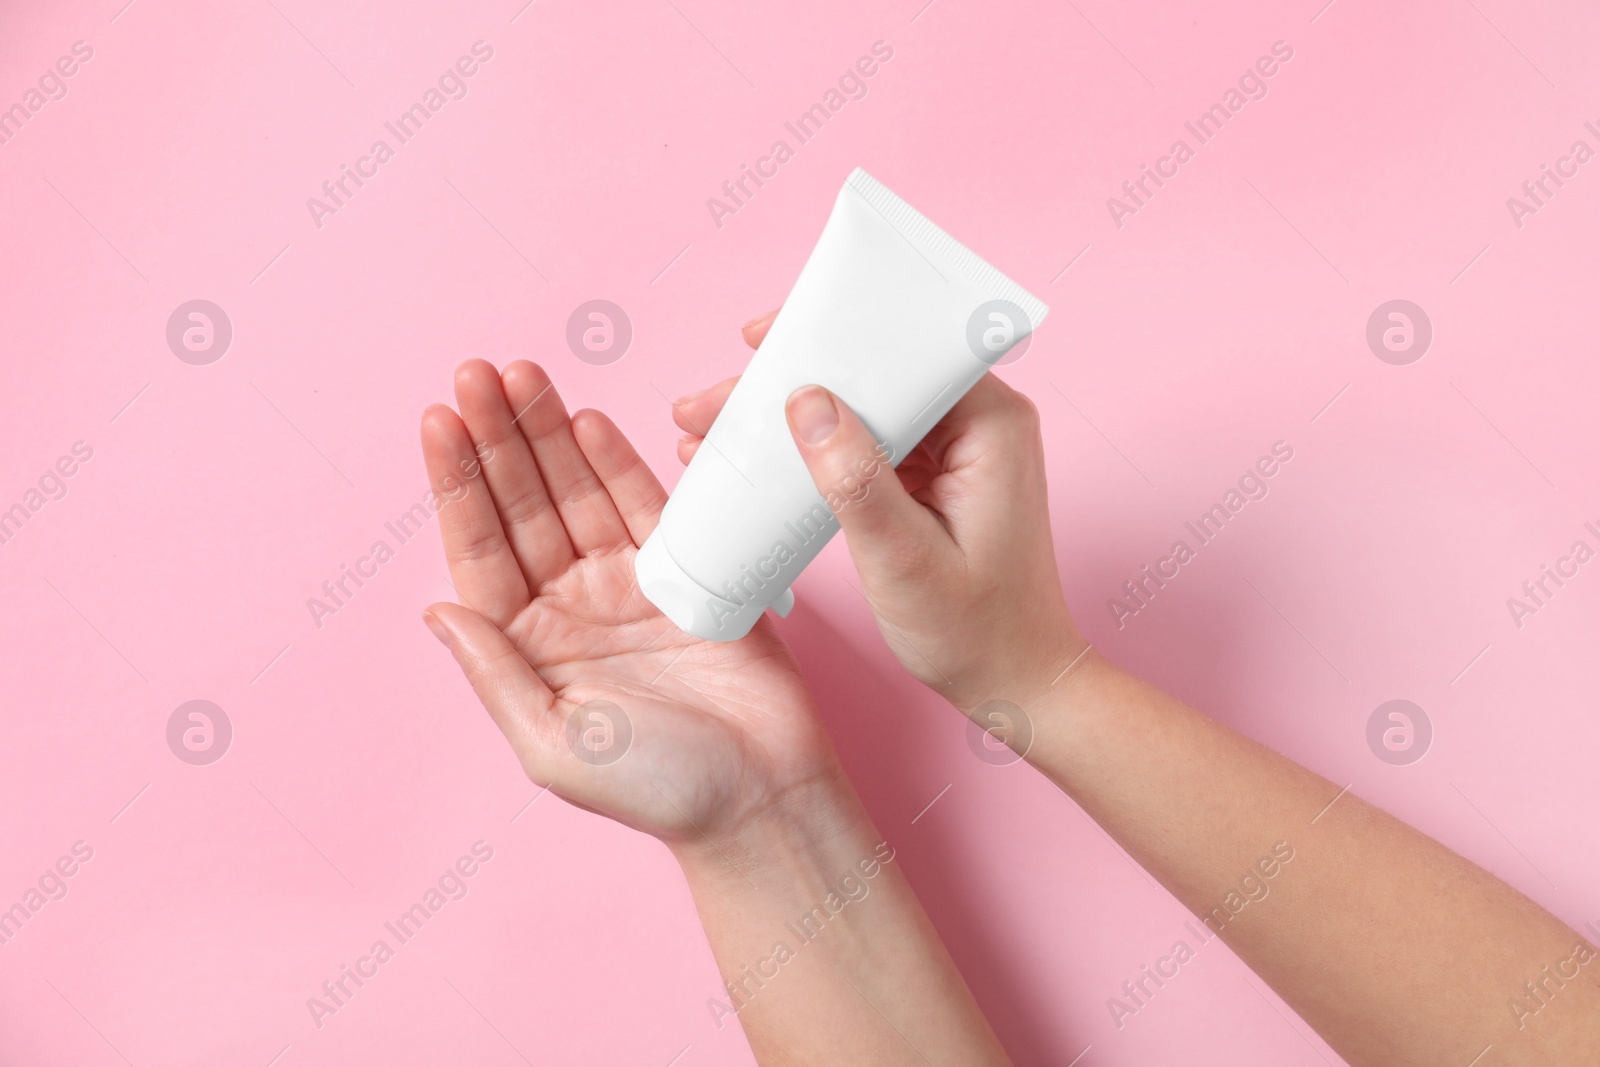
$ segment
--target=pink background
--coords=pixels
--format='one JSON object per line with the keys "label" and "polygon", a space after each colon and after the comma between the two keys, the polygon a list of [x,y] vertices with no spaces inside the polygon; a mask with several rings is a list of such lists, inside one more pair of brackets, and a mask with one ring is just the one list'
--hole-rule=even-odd
{"label": "pink background", "polygon": [[[738,324],[782,300],[848,171],[858,163],[1054,307],[1024,359],[999,371],[1043,409],[1058,547],[1071,603],[1096,645],[1222,719],[1413,822],[1576,923],[1600,920],[1595,778],[1600,562],[1590,564],[1519,630],[1505,602],[1600,520],[1595,423],[1600,162],[1591,162],[1519,230],[1504,202],[1600,120],[1599,15],[1577,3],[1374,3],[984,4],[962,0],[751,6],[716,0],[425,4],[75,0],[0,6],[0,107],[12,105],[79,39],[95,54],[0,152],[6,386],[0,399],[0,509],[17,502],[80,439],[94,455],[0,552],[0,686],[7,715],[0,755],[0,907],[18,900],[79,839],[95,854],[0,952],[0,1061],[33,1064],[397,1063],[750,1064],[740,1031],[711,1022],[718,978],[676,865],[654,841],[537,794],[417,613],[450,591],[431,527],[318,630],[305,604],[424,493],[415,425],[463,357],[542,360],[573,407],[604,406],[670,483],[676,435],[664,401],[740,369]],[[835,543],[798,585],[801,607],[782,627],[811,673],[848,766],[993,1022],[1020,1064],[1317,1064],[1338,1059],[1220,944],[1207,948],[1120,1030],[1105,1000],[1182,936],[1185,914],[1069,802],[1023,765],[997,769],[972,758],[958,717],[901,673],[883,648]],[[1150,606],[1119,631],[1104,604],[1279,439],[1295,458]],[[495,858],[320,1031],[304,1004],[478,839]],[[319,230],[305,204],[479,39],[495,50],[468,86]],[[1277,39],[1295,56],[1138,214],[1114,225],[1105,200],[1156,158]],[[747,205],[717,228],[705,203],[881,39],[895,56]],[[621,362],[592,367],[565,348],[567,315],[594,297],[624,306],[636,336]],[[216,701],[234,724],[232,749],[209,767],[180,763],[164,739],[169,714],[191,698]],[[1363,340],[1368,315],[1394,297],[1422,305],[1436,334],[1419,363],[1381,363]],[[1436,732],[1423,760],[1391,767],[1367,748],[1367,717],[1392,697],[1416,701]],[[226,309],[235,339],[218,363],[181,363],[163,337],[172,309],[200,297]]]}

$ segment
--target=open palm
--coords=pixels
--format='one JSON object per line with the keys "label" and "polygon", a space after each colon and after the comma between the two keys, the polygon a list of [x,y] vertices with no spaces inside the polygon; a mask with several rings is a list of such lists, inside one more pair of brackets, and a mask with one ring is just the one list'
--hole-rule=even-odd
{"label": "open palm", "polygon": [[768,619],[737,643],[709,643],[680,631],[641,594],[634,578],[633,556],[656,524],[667,493],[612,421],[596,411],[569,414],[543,370],[524,360],[508,365],[503,376],[483,360],[458,367],[455,384],[460,414],[437,404],[423,414],[422,447],[439,514],[446,555],[461,604],[434,604],[424,619],[450,647],[479,697],[510,741],[530,778],[570,801],[672,842],[729,831],[795,787],[836,773],[837,764],[798,669]]}

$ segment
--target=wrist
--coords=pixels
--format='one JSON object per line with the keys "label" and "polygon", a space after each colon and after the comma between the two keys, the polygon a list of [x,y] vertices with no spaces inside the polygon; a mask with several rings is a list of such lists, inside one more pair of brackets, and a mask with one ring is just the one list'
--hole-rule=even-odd
{"label": "wrist", "polygon": [[1033,658],[1033,668],[1022,675],[1018,702],[1025,707],[1043,707],[1059,701],[1075,689],[1086,675],[1110,666],[1080,633],[1069,615],[1052,626],[1043,629],[1048,636],[1039,644],[1039,650]]}
{"label": "wrist", "polygon": [[[1049,760],[1062,752],[1082,749],[1081,718],[1097,706],[1110,678],[1121,671],[1070,628],[1064,630],[1052,654],[1034,656],[1029,666],[1011,670],[1004,685],[993,690],[991,696],[971,701],[971,706],[956,705],[988,738],[974,733],[972,743],[983,747],[979,757],[994,762],[986,753],[999,754],[1005,747],[1047,773]],[[1012,762],[1008,756],[998,762]]]}
{"label": "wrist", "polygon": [[836,763],[824,774],[788,789],[735,826],[676,842],[669,846],[691,884],[710,889],[724,888],[741,893],[753,888],[803,896],[827,889],[842,875],[866,860],[893,853],[882,841],[842,768]]}
{"label": "wrist", "polygon": [[1118,731],[1117,714],[1112,711],[1129,684],[1138,684],[1136,679],[1085,642],[1070,664],[1025,708],[1031,743],[1025,755],[1028,762],[1063,786],[1070,770],[1092,764],[1105,753],[1106,731]]}
{"label": "wrist", "polygon": [[982,655],[983,668],[956,675],[945,695],[956,708],[969,717],[976,719],[995,702],[1004,702],[1029,710],[1054,698],[1070,677],[1081,672],[1097,655],[1068,617],[1048,623],[1028,626],[1026,643],[1010,641],[1008,653]]}

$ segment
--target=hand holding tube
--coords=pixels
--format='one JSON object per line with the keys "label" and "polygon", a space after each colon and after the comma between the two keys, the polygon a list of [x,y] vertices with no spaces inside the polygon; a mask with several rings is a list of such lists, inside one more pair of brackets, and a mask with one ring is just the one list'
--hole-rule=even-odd
{"label": "hand holding tube", "polygon": [[[1049,524],[1043,452],[1037,411],[1025,396],[986,373],[895,470],[876,460],[878,444],[850,408],[819,386],[797,389],[785,406],[790,431],[819,492],[831,502],[883,635],[906,668],[966,712],[996,697],[1026,705],[1046,689],[1084,648],[1061,594]],[[675,404],[675,420],[689,432],[680,443],[679,456],[687,463],[701,443],[696,428],[709,427],[737,379],[730,379]],[[758,346],[774,318],[771,313],[746,326],[745,339]]]}
{"label": "hand holding tube", "polygon": [[[1353,1065],[1390,1067],[1483,1060],[1487,1050],[1507,1064],[1593,1063],[1600,1052],[1600,978],[1590,969],[1600,954],[1575,930],[1488,873],[1344,789],[1214,721],[1086,649],[1062,602],[1051,546],[1038,420],[1027,400],[986,374],[892,475],[880,470],[837,512],[866,593],[889,643],[905,665],[971,715],[975,704],[999,697],[1020,705],[1030,721],[1026,756],[1197,917],[1184,929],[1196,946],[1219,936]],[[820,491],[833,483],[872,442],[857,418],[831,398],[803,388],[790,398],[786,413],[797,446]],[[727,382],[678,403],[680,426],[708,425],[732,385]],[[1146,1002],[1137,991],[1106,1003],[1119,1030]],[[746,327],[748,343],[760,344],[770,316]],[[693,432],[679,444],[684,459],[699,447]]]}
{"label": "hand holding tube", "polygon": [[[676,626],[710,641],[739,641],[768,608],[787,614],[790,585],[839,529],[836,513],[883,464],[898,465],[993,365],[1026,340],[1048,313],[1048,307],[859,168],[843,186],[821,235],[757,353],[719,407],[718,418],[666,504],[656,530],[640,547],[635,567],[640,589]],[[821,491],[782,421],[786,400],[807,384],[824,386],[871,429],[874,440],[847,459],[855,474],[835,466]]]}

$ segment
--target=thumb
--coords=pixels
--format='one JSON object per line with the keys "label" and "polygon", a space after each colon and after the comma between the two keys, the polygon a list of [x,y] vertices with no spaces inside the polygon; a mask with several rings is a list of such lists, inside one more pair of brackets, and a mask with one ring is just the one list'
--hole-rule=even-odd
{"label": "thumb", "polygon": [[550,782],[551,762],[549,751],[558,728],[551,725],[555,710],[555,698],[541,677],[498,627],[476,612],[456,604],[438,602],[423,612],[423,623],[450,650],[478,697],[513,747],[529,777],[542,784]]}
{"label": "thumb", "polygon": [[840,523],[858,570],[869,587],[879,581],[919,580],[928,576],[946,546],[941,543],[942,526],[905,489],[890,463],[891,456],[847,405],[823,387],[812,385],[796,390],[787,400],[786,413],[793,438],[817,488]]}

